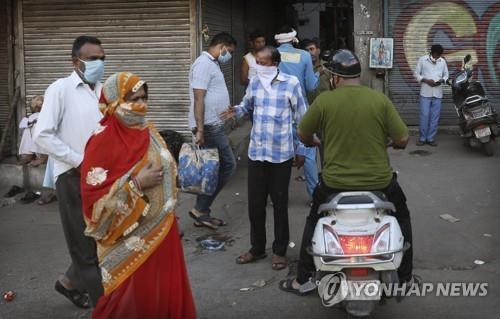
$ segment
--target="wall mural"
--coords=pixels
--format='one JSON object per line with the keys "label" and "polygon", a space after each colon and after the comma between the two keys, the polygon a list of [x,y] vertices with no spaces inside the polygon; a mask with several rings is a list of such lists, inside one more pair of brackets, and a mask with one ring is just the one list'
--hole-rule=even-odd
{"label": "wall mural", "polygon": [[[408,6],[400,15],[395,26],[406,26],[395,28],[395,46],[402,46],[396,53],[396,58],[402,68],[409,67],[413,73],[420,56],[424,55],[431,45],[437,33],[444,34],[450,39],[443,46],[445,50],[444,54],[448,62],[448,66],[451,72],[461,65],[461,61],[466,54],[471,54],[474,67],[480,70],[484,83],[491,93],[493,89],[498,95],[500,84],[500,1],[488,0],[474,2],[454,1],[444,1],[436,2],[424,1]],[[474,10],[474,5],[481,6],[481,10]],[[479,17],[476,12],[485,12]],[[412,76],[407,72],[406,77]],[[495,96],[497,100],[500,96]]]}

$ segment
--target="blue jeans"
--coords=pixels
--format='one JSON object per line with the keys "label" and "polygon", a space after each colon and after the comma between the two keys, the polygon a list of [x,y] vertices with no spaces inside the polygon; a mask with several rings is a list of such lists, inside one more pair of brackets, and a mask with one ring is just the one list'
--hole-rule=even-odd
{"label": "blue jeans", "polygon": [[312,199],[313,192],[318,183],[318,172],[316,160],[316,147],[308,147],[305,152],[304,175],[305,175],[307,192],[311,201]]}
{"label": "blue jeans", "polygon": [[441,106],[441,99],[433,97],[426,97],[420,96],[420,136],[419,140],[422,142],[433,142],[438,129],[438,124],[440,116]]}
{"label": "blue jeans", "polygon": [[198,195],[196,199],[195,209],[201,213],[210,214],[210,207],[218,194],[229,179],[230,176],[233,175],[236,169],[236,163],[235,158],[223,125],[206,125],[204,128],[204,135],[205,143],[202,148],[217,148],[219,155],[219,169],[218,184],[216,190],[213,195],[209,196],[205,195]]}

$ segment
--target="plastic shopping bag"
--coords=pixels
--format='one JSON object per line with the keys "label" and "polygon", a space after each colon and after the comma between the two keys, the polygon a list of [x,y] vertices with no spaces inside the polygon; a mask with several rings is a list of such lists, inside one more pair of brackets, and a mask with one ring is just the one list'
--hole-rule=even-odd
{"label": "plastic shopping bag", "polygon": [[197,146],[188,143],[184,143],[181,148],[179,156],[178,174],[180,187],[182,191],[190,193],[200,194],[212,196],[217,188],[219,169],[219,156],[217,148],[201,149]]}

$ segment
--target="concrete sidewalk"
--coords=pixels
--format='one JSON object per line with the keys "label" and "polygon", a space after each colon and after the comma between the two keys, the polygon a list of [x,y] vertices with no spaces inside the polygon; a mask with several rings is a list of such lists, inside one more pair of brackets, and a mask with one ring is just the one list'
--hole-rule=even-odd
{"label": "concrete sidewalk", "polygon": [[[500,264],[499,257],[500,233],[497,228],[500,223],[500,145],[496,146],[497,155],[488,159],[479,151],[463,147],[459,137],[451,135],[439,135],[437,148],[414,146],[414,141],[405,151],[390,151],[393,168],[400,172],[400,182],[407,195],[413,221],[415,270],[427,282],[489,282],[489,288],[487,297],[412,297],[399,304],[392,300],[374,312],[371,318],[497,318],[500,295]],[[293,180],[298,174],[295,168],[291,183],[289,208],[291,241],[297,245],[288,251],[288,257],[292,263],[290,269],[276,272],[271,269],[270,258],[248,265],[236,265],[234,259],[249,248],[249,225],[247,213],[247,181],[246,160],[238,161],[239,169],[213,205],[214,216],[225,219],[229,225],[214,232],[205,228],[195,228],[187,214],[193,203],[192,195],[181,194],[177,213],[185,233],[184,248],[199,317],[212,319],[227,318],[348,318],[342,310],[323,308],[317,294],[301,297],[281,292],[276,283],[294,271],[304,223],[308,210],[305,183]],[[0,291],[13,290],[18,295],[10,304],[0,300],[0,318],[89,318],[89,311],[80,311],[53,290],[53,285],[57,275],[66,269],[69,259],[61,228],[56,204],[45,206],[16,204],[10,207],[0,208]],[[227,240],[226,250],[217,252],[209,252],[201,250],[197,241],[209,235],[216,235]],[[258,280],[265,280],[266,286],[247,292],[240,292],[241,288],[249,287]],[[268,248],[272,242],[272,211],[268,208]],[[462,220],[457,223],[450,223],[438,217],[446,212]],[[481,266],[473,264],[477,258],[486,262]]]}

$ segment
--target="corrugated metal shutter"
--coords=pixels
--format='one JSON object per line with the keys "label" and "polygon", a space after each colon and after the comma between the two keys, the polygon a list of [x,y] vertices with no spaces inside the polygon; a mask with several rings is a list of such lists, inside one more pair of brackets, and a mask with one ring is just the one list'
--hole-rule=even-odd
{"label": "corrugated metal shutter", "polygon": [[233,100],[235,105],[240,102],[245,93],[245,87],[240,84],[240,80],[241,66],[244,56],[247,52],[246,51],[246,41],[244,25],[244,5],[243,1],[237,0],[232,0],[232,36],[236,39],[238,44],[234,53],[234,77]]}
{"label": "corrugated metal shutter", "polygon": [[[231,34],[232,28],[232,5],[231,0],[204,0],[202,3],[202,27],[208,26],[210,36],[208,40],[203,42],[203,50],[207,50],[209,43],[213,36],[221,32],[226,32]],[[233,78],[234,58],[230,62],[226,63],[220,64],[221,69],[223,73],[232,103],[233,103],[233,94],[234,76]]]}
{"label": "corrugated metal shutter", "polygon": [[115,72],[122,71],[131,71],[141,76],[149,84],[149,109],[148,116],[160,129],[168,128],[187,133],[187,116],[189,108],[188,83],[188,75],[191,59],[190,22],[190,1],[186,0],[173,1],[79,0],[23,0],[23,13],[26,95],[28,99],[35,94],[42,94],[51,82],[58,78],[67,76],[72,71],[71,50],[73,40],[78,36],[84,34],[97,36],[102,41],[106,56],[106,77]]}
{"label": "corrugated metal shutter", "polygon": [[[451,74],[460,66],[460,62],[467,53],[471,54],[476,63],[474,67],[475,74],[486,88],[488,96],[494,105],[500,105],[500,66],[499,62],[500,52],[499,38],[500,12],[500,1],[470,0],[466,2],[446,1],[433,2],[425,1],[411,1],[390,0],[388,10],[390,37],[394,38],[395,61],[394,66],[389,76],[389,85],[390,95],[407,123],[414,125],[418,124],[419,102],[419,84],[413,79],[413,72],[419,57],[426,54],[433,43],[440,43],[445,49],[444,55],[448,62],[448,67]],[[445,87],[441,117],[441,124],[456,124],[457,120],[451,98],[451,89]]]}
{"label": "corrugated metal shutter", "polygon": [[8,83],[9,72],[8,45],[8,36],[7,23],[4,21],[8,21],[7,16],[7,6],[6,2],[2,1],[0,3],[0,20],[3,23],[0,23],[0,136],[3,131],[5,127],[7,120],[9,109],[9,90]]}

